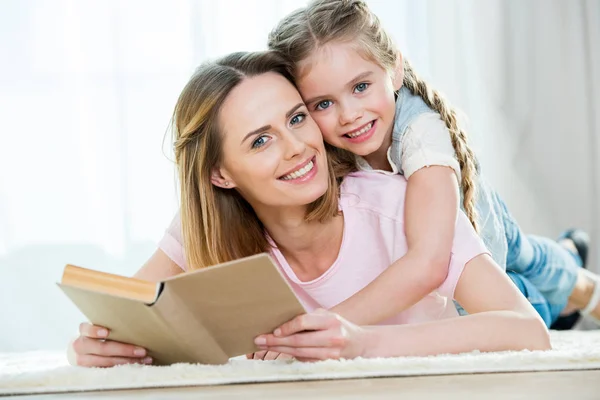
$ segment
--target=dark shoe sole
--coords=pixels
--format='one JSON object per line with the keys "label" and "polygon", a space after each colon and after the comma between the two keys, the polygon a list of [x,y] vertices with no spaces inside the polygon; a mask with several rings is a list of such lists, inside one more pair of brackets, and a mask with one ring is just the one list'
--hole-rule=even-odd
{"label": "dark shoe sole", "polygon": [[[563,239],[570,239],[573,243],[582,262],[582,267],[586,269],[589,249],[589,241],[590,243],[589,235],[581,229],[575,228],[566,231],[558,240]],[[551,326],[550,329],[559,330],[571,330],[579,320],[581,316],[579,312],[577,311],[568,315],[559,317]]]}

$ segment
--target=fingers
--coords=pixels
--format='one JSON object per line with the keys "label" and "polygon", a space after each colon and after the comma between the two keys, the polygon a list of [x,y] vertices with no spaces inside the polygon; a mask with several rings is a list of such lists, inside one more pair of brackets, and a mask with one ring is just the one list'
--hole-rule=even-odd
{"label": "fingers", "polygon": [[252,359],[257,360],[263,360],[264,356],[265,356],[267,352],[266,350],[264,351],[255,352]]}
{"label": "fingers", "polygon": [[152,364],[153,360],[149,357],[146,349],[130,344],[113,341],[107,339],[110,332],[107,328],[86,323],[82,323],[79,327],[80,336],[73,342],[69,351],[71,363],[79,366],[90,367],[110,367],[125,364]]}
{"label": "fingers", "polygon": [[86,354],[103,356],[108,357],[125,357],[142,358],[148,355],[145,349],[129,344],[112,341],[102,341],[84,336],[81,336],[73,342],[73,347],[76,353],[80,355],[86,355]]}
{"label": "fingers", "polygon": [[145,364],[147,365],[152,364],[152,359],[148,357],[140,359],[140,358],[109,357],[88,354],[80,355],[78,353],[76,360],[76,365],[84,367],[112,367],[117,365],[132,364]]}
{"label": "fingers", "polygon": [[301,315],[282,325],[274,331],[274,336],[289,336],[307,330],[321,330],[340,325],[340,321],[336,314],[323,310],[317,310],[315,312]]}
{"label": "fingers", "polygon": [[272,334],[258,336],[255,340],[255,344],[263,351],[284,354],[288,357],[292,357],[302,361],[315,361],[327,359],[339,359],[345,354],[352,343],[352,334],[339,316],[326,310],[317,310],[311,313],[299,316],[283,325]]}
{"label": "fingers", "polygon": [[308,361],[312,361],[330,359],[337,359],[341,358],[341,349],[337,348],[315,347],[297,347],[275,346],[269,348],[269,351],[283,353],[301,360]]}
{"label": "fingers", "polygon": [[255,342],[260,348],[262,350],[272,350],[272,347],[278,346],[293,347],[345,347],[348,343],[348,338],[344,329],[340,327],[332,329],[298,333],[290,336],[279,337],[272,335],[261,335]]}
{"label": "fingers", "polygon": [[246,355],[247,360],[248,359],[259,360],[282,360],[291,359],[292,357],[290,356],[281,354],[276,352],[268,351],[264,350],[266,351],[261,351]]}
{"label": "fingers", "polygon": [[89,323],[81,323],[79,327],[79,331],[80,335],[92,338],[101,339],[107,338],[109,333],[108,329],[98,326],[93,325]]}
{"label": "fingers", "polygon": [[296,360],[302,362],[313,362],[324,361],[320,359],[307,358],[297,357]]}
{"label": "fingers", "polygon": [[268,351],[264,357],[263,360],[270,361],[278,359],[278,356],[281,354],[276,352],[270,351]]}
{"label": "fingers", "polygon": [[280,360],[282,361],[294,359],[294,357],[288,354],[282,353],[274,353],[279,355],[275,358],[278,360]]}

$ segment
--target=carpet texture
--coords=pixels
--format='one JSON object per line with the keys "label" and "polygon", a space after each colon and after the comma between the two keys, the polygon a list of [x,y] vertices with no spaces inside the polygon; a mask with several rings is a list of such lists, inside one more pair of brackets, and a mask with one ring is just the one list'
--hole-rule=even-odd
{"label": "carpet texture", "polygon": [[222,366],[180,364],[164,367],[130,365],[106,369],[93,369],[68,366],[64,352],[40,352],[0,354],[0,395],[68,392],[139,388],[194,386],[265,382],[400,376],[408,376],[533,371],[600,369],[600,331],[551,331],[553,350],[542,352],[513,352],[483,353],[475,352],[456,355],[443,355],[428,357],[410,357],[379,359],[333,360],[315,363],[308,363],[277,361],[253,361],[237,358]]}

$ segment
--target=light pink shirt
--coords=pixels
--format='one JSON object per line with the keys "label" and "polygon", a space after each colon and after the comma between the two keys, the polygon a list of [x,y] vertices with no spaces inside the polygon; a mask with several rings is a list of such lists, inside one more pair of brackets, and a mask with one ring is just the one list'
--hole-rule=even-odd
{"label": "light pink shirt", "polygon": [[[300,300],[309,311],[319,307],[329,309],[347,299],[369,284],[394,262],[407,252],[406,238],[404,230],[404,205],[407,182],[402,175],[386,175],[374,172],[357,172],[346,177],[341,189],[340,207],[344,217],[344,228],[342,244],[336,261],[323,275],[311,281],[304,282],[299,279],[278,249],[272,248],[270,252]],[[441,286],[412,307],[382,323],[397,324],[422,322],[458,316],[453,300],[455,288],[466,263],[477,256],[488,252],[464,213],[459,211],[447,277]],[[180,220],[178,214],[158,246],[179,266],[186,270],[185,258],[182,245]]]}

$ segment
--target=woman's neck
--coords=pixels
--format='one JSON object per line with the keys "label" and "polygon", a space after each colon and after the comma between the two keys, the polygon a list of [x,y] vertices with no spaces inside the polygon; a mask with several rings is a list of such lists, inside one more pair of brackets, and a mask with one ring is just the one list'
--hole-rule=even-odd
{"label": "woman's neck", "polygon": [[315,279],[327,271],[337,258],[340,249],[343,236],[343,218],[341,214],[324,223],[317,221],[306,222],[304,218],[306,214],[306,207],[295,210],[286,210],[276,213],[271,209],[268,215],[259,215],[267,231],[290,266],[300,280],[307,281]]}

